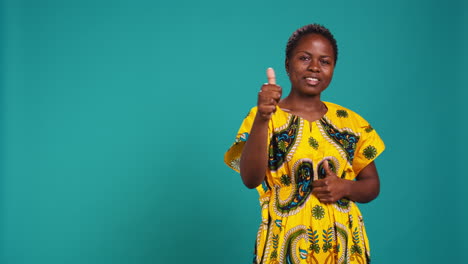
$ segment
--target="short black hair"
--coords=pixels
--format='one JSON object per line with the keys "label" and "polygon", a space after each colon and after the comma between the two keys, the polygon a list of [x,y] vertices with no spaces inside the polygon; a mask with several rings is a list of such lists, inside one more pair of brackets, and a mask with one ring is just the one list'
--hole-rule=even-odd
{"label": "short black hair", "polygon": [[318,34],[324,37],[329,40],[334,50],[334,54],[335,60],[334,58],[335,65],[338,58],[338,49],[336,40],[331,32],[325,27],[321,25],[317,24],[310,24],[302,27],[296,30],[290,37],[287,43],[286,48],[286,59],[290,59],[291,54],[293,50],[297,45],[300,39],[304,36],[308,34]]}

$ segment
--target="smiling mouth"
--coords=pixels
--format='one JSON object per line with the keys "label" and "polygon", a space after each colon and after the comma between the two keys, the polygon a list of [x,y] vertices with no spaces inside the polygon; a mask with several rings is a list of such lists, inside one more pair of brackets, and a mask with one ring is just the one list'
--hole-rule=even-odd
{"label": "smiling mouth", "polygon": [[306,79],[305,77],[307,84],[312,85],[316,85],[321,81],[317,78],[311,77],[307,77]]}

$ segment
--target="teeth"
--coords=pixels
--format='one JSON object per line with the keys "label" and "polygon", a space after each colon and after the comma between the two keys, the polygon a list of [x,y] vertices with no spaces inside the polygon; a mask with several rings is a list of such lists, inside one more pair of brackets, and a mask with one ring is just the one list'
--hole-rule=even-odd
{"label": "teeth", "polygon": [[318,79],[316,78],[309,77],[305,79],[308,79],[306,80],[318,81]]}

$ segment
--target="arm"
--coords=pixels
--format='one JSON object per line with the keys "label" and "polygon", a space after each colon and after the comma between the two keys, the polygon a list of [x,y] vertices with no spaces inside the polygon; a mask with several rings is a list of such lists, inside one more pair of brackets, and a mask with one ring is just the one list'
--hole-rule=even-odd
{"label": "arm", "polygon": [[263,85],[258,95],[258,103],[257,101],[258,110],[248,138],[243,149],[240,160],[240,173],[244,184],[249,188],[254,188],[261,184],[264,179],[267,168],[268,156],[268,148],[267,144],[268,140],[268,125],[271,118],[281,97],[281,87],[277,86],[273,69],[269,68],[267,71],[268,83]]}
{"label": "arm", "polygon": [[380,191],[380,182],[377,170],[374,162],[372,162],[365,167],[358,175],[355,181],[351,180],[341,179],[332,171],[328,168],[328,162],[325,162],[325,168],[327,175],[324,179],[318,180],[313,182],[314,191],[313,192],[321,202],[328,203],[332,203],[337,201],[342,198],[347,198],[353,201],[361,203],[366,203],[375,199],[378,195]]}
{"label": "arm", "polygon": [[374,162],[372,162],[364,168],[357,176],[355,181],[350,181],[348,190],[345,196],[351,200],[361,203],[366,203],[376,199],[380,192],[380,182],[376,166]]}
{"label": "arm", "polygon": [[248,139],[245,144],[243,149],[240,161],[240,173],[244,184],[249,188],[254,188],[261,184],[264,179],[265,173],[266,172],[268,159],[267,146],[268,126],[269,120],[265,120],[260,117],[258,113],[257,113]]}

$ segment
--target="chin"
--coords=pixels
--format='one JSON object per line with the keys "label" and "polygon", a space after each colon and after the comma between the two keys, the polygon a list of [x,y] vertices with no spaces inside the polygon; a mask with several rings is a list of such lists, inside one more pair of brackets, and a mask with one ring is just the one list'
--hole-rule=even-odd
{"label": "chin", "polygon": [[316,96],[321,94],[325,89],[323,89],[319,87],[312,87],[310,86],[305,89],[304,90],[304,94],[311,96]]}

